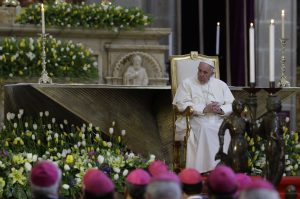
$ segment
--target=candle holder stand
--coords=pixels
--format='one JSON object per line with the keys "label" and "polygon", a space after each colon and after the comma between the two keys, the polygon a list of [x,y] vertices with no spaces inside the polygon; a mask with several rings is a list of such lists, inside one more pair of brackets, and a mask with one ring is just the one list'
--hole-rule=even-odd
{"label": "candle holder stand", "polygon": [[42,50],[41,58],[42,62],[42,68],[41,77],[39,79],[38,83],[48,83],[52,84],[52,78],[49,77],[47,72],[46,69],[46,53],[45,48],[46,42],[46,38],[48,34],[41,33],[43,34],[41,34]]}
{"label": "candle holder stand", "polygon": [[281,45],[281,61],[280,59],[281,67],[281,77],[279,83],[278,81],[278,86],[281,87],[290,87],[290,83],[287,79],[286,74],[285,76],[286,66],[286,59],[285,54],[286,44],[288,39],[284,38],[282,38],[280,39]]}

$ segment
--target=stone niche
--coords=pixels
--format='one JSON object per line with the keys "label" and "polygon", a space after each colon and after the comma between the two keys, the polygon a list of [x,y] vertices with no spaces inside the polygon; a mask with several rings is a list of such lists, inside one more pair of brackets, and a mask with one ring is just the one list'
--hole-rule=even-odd
{"label": "stone niche", "polygon": [[132,56],[139,55],[142,59],[142,65],[145,69],[148,77],[149,82],[148,85],[153,86],[166,85],[168,81],[168,77],[166,73],[165,60],[164,54],[166,49],[165,47],[161,46],[147,45],[149,46],[139,45],[113,45],[107,44],[105,47],[107,51],[108,55],[108,62],[109,62],[105,79],[108,84],[119,85],[124,85],[123,81],[124,75],[127,69],[132,63]]}

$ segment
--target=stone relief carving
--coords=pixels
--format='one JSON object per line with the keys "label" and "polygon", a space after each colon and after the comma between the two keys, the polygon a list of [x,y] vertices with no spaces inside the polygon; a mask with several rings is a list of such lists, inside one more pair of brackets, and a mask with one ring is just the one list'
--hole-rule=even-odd
{"label": "stone relief carving", "polygon": [[[134,85],[148,85],[155,84],[155,79],[159,80],[164,78],[164,74],[162,68],[159,64],[150,54],[142,52],[131,52],[119,58],[115,65],[111,65],[113,66],[112,74],[112,78],[119,79],[118,83],[113,84]],[[134,59],[136,65],[134,67]]]}

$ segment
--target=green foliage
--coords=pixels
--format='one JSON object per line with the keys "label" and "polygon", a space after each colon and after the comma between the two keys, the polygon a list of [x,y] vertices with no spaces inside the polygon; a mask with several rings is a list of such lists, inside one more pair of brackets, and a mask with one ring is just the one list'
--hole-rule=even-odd
{"label": "green foliage", "polygon": [[[120,30],[126,30],[134,28],[142,28],[148,25],[152,22],[151,18],[144,14],[142,10],[136,7],[130,8],[126,8],[119,6],[113,5],[109,2],[104,2],[100,3],[88,4],[83,3],[79,4],[64,3],[54,4],[48,4],[44,6],[45,10],[45,20],[46,26],[69,27],[93,28],[98,29],[105,29],[112,30],[116,32]],[[23,13],[19,16],[18,16],[16,21],[22,24],[33,24],[37,25],[41,24],[41,8],[40,4],[34,4],[27,7]]]}
{"label": "green foliage", "polygon": [[[82,44],[78,43],[76,44],[71,41],[65,42],[56,39],[50,36],[46,41],[46,68],[49,75],[58,78],[64,77],[88,79],[97,79],[97,63],[94,58],[90,49],[85,48]],[[33,77],[39,77],[42,71],[41,56],[42,48],[41,39],[25,38],[16,39],[12,37],[0,40],[0,78],[6,79],[16,77],[28,78]]]}
{"label": "green foliage", "polygon": [[[287,127],[283,127],[284,133],[283,137],[285,145],[284,149],[285,151],[285,171],[284,175],[287,176],[299,176],[300,174],[300,145],[299,141],[298,132],[289,132]],[[255,136],[254,138],[250,138],[246,133],[245,137],[248,142],[249,149],[248,147],[249,154],[248,165],[250,166],[251,170],[251,175],[263,175],[264,169],[265,169],[266,159],[265,151],[266,141],[259,136]]]}
{"label": "green foliage", "polygon": [[58,121],[54,118],[51,118],[48,111],[40,112],[40,117],[35,119],[24,116],[24,111],[20,110],[18,114],[8,113],[6,118],[7,120],[0,133],[0,198],[14,198],[18,199],[31,198],[31,195],[28,180],[28,175],[33,165],[40,159],[54,161],[60,167],[63,172],[61,194],[66,196],[75,197],[80,194],[82,187],[82,177],[87,169],[97,167],[109,175],[116,185],[117,191],[123,192],[125,178],[129,171],[136,168],[146,168],[150,162],[154,160],[155,156],[151,154],[149,160],[128,150],[123,140],[125,135],[125,129],[120,133],[116,132],[114,125],[110,128],[109,133],[105,139],[101,130],[91,124],[83,124],[81,127],[69,124],[67,120]]}

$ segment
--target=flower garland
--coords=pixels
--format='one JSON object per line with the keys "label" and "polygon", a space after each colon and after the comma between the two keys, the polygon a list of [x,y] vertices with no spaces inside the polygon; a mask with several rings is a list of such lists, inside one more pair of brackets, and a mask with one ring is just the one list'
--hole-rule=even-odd
{"label": "flower garland", "polygon": [[[96,3],[90,4],[86,4],[83,2],[80,4],[63,3],[55,4],[49,4],[44,6],[45,10],[45,20],[46,26],[68,27],[69,28],[74,27],[101,29],[106,29],[111,30],[117,32],[121,30],[127,30],[135,28],[142,28],[152,23],[152,18],[144,14],[144,13],[141,9],[136,7],[130,8],[126,8],[119,6],[114,5],[109,2]],[[30,24],[41,25],[41,8],[40,4],[35,4],[25,8],[23,13],[17,17],[16,22],[23,24]]]}

